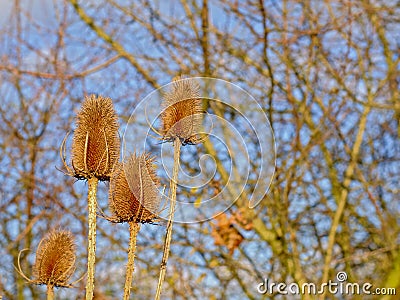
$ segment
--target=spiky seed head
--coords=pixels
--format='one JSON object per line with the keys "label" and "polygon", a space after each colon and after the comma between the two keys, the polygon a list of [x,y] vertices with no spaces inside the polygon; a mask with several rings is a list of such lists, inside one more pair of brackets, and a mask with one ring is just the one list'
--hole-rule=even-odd
{"label": "spiky seed head", "polygon": [[39,284],[44,284],[59,287],[69,287],[68,281],[75,270],[76,250],[73,236],[70,231],[56,230],[52,230],[40,241],[36,254],[36,258],[33,267],[33,274],[35,278],[34,283]]}
{"label": "spiky seed head", "polygon": [[192,144],[196,143],[197,138],[197,134],[200,128],[202,120],[202,102],[200,96],[200,86],[190,78],[184,79],[178,77],[175,78],[170,91],[164,94],[163,111],[161,115],[163,140],[171,141],[178,137],[184,145],[187,143]]}
{"label": "spiky seed head", "polygon": [[100,180],[109,180],[113,168],[120,156],[120,141],[118,131],[119,127],[118,118],[113,106],[112,99],[100,96],[92,95],[86,97],[76,117],[76,129],[73,136],[72,153],[72,163],[75,173],[75,177],[82,179],[88,179],[92,177],[96,177]]}
{"label": "spiky seed head", "polygon": [[145,153],[140,155],[132,154],[125,163],[118,163],[110,181],[109,200],[110,208],[118,222],[152,223],[157,217],[157,213],[159,209],[160,201],[158,193],[159,181],[157,176],[153,157]]}

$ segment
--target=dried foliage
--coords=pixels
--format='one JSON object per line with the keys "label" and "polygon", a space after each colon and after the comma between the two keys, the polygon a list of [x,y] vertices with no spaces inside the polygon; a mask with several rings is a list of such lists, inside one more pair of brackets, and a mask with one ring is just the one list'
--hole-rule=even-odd
{"label": "dried foliage", "polygon": [[200,88],[197,83],[190,79],[182,79],[179,77],[174,80],[171,90],[164,95],[164,100],[163,105],[164,109],[161,116],[163,128],[162,129],[163,139],[167,141],[171,141],[176,138],[179,138],[183,144],[196,144],[199,140],[197,134],[200,128],[202,120],[202,102],[200,98]]}
{"label": "dried foliage", "polygon": [[42,239],[36,252],[36,258],[33,267],[33,274],[35,278],[32,282],[38,284],[45,284],[49,286],[64,287],[69,287],[68,281],[72,275],[75,269],[76,251],[74,240],[72,234],[68,231],[52,230]]}
{"label": "dried foliage", "polygon": [[133,154],[127,159],[126,163],[118,163],[112,177],[110,182],[109,201],[110,207],[115,217],[115,222],[125,222],[152,223],[157,217],[160,201],[158,193],[159,180],[156,175],[156,171],[153,158],[148,154],[143,154],[139,155]]}
{"label": "dried foliage", "polygon": [[75,177],[88,179],[94,176],[100,180],[109,180],[110,175],[115,164],[118,161],[120,153],[120,142],[118,132],[119,125],[117,116],[113,107],[112,99],[98,96],[92,95],[85,98],[81,108],[76,117],[76,129],[74,133],[72,149],[72,163],[75,173]]}
{"label": "dried foliage", "polygon": [[235,221],[235,217],[228,218],[226,214],[224,213],[216,217],[215,219],[217,223],[215,226],[213,223],[213,228],[212,235],[215,241],[215,245],[226,246],[229,251],[231,255],[233,254],[235,249],[241,244],[244,238],[237,228],[234,225]]}

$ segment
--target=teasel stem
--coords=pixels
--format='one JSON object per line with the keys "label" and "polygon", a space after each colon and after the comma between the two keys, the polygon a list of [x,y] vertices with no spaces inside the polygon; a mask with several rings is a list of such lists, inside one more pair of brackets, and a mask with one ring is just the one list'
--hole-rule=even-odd
{"label": "teasel stem", "polygon": [[95,263],[96,241],[96,215],[97,201],[96,196],[97,192],[98,180],[95,176],[88,179],[88,221],[89,225],[88,240],[88,252],[87,273],[86,296],[86,300],[92,300],[94,292],[94,283]]}
{"label": "teasel stem", "polygon": [[48,286],[47,284],[47,300],[53,300],[54,298],[54,288],[53,286],[49,284]]}
{"label": "teasel stem", "polygon": [[130,296],[132,282],[133,278],[134,268],[134,264],[136,249],[136,243],[138,231],[140,230],[140,223],[133,222],[129,222],[130,239],[129,244],[128,257],[128,261],[126,271],[126,277],[124,291],[124,295],[123,299],[125,300],[129,300]]}
{"label": "teasel stem", "polygon": [[167,262],[169,257],[170,247],[171,242],[172,238],[172,229],[175,210],[176,204],[176,195],[178,175],[180,160],[180,153],[181,143],[179,138],[175,136],[174,143],[174,163],[172,177],[170,181],[170,202],[169,217],[167,225],[163,254],[162,261],[160,267],[160,272],[155,299],[155,300],[159,300],[161,296],[162,288],[163,283],[165,279]]}

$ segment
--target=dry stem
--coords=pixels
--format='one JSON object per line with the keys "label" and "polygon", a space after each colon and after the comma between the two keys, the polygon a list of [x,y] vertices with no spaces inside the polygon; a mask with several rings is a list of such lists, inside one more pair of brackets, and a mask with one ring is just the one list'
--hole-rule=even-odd
{"label": "dry stem", "polygon": [[89,224],[88,243],[88,262],[87,273],[86,296],[86,300],[93,300],[94,286],[95,260],[96,242],[96,212],[97,202],[96,197],[98,181],[97,177],[93,177],[88,180],[88,212],[89,210],[88,219]]}
{"label": "dry stem", "polygon": [[171,200],[170,207],[165,240],[162,261],[160,267],[160,272],[155,299],[155,300],[159,300],[161,295],[162,290],[162,286],[165,278],[166,272],[166,268],[169,255],[170,247],[172,236],[172,229],[175,209],[176,203],[176,193],[178,176],[180,156],[180,150],[181,144],[179,138],[174,138],[174,161],[173,172],[172,177],[170,181],[170,198]]}
{"label": "dry stem", "polygon": [[48,286],[47,284],[47,300],[53,300],[54,298],[54,288],[53,286],[49,284]]}
{"label": "dry stem", "polygon": [[128,261],[126,271],[126,278],[124,290],[124,295],[123,299],[128,300],[130,297],[131,287],[133,278],[134,268],[134,263],[136,248],[136,244],[137,234],[140,229],[140,223],[130,222],[129,223],[130,239],[129,244]]}

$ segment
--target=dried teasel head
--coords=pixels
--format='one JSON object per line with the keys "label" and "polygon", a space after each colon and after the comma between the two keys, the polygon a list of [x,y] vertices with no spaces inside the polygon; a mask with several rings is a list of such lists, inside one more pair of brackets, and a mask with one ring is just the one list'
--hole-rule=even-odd
{"label": "dried teasel head", "polygon": [[157,219],[157,212],[159,212],[160,199],[158,194],[159,180],[157,176],[153,158],[147,153],[139,155],[134,154],[129,157],[125,163],[118,163],[110,181],[109,200],[110,208],[114,216],[110,221],[119,222],[152,223]]}
{"label": "dried teasel head", "polygon": [[73,136],[72,153],[72,164],[74,171],[74,176],[80,179],[88,179],[92,177],[96,177],[100,180],[109,180],[112,171],[119,158],[120,152],[120,141],[118,131],[119,127],[118,118],[115,112],[111,98],[92,95],[86,97],[79,112],[76,117],[76,129]]}
{"label": "dried teasel head", "polygon": [[175,78],[170,91],[164,94],[163,109],[164,109],[161,115],[162,125],[162,133],[164,141],[172,141],[176,138],[179,138],[182,144],[196,144],[199,140],[197,133],[200,128],[202,120],[202,102],[200,96],[200,87],[196,82],[189,78],[183,79],[180,77]]}
{"label": "dried teasel head", "polygon": [[55,230],[51,230],[40,242],[37,250],[35,262],[33,266],[33,271],[34,279],[31,283],[40,284],[44,284],[57,287],[70,287],[68,281],[75,270],[76,250],[73,236],[69,231]]}

